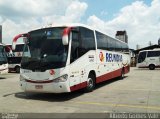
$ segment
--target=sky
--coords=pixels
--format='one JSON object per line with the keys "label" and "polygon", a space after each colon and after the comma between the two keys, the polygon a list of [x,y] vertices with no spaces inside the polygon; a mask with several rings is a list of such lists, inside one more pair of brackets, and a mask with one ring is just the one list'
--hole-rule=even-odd
{"label": "sky", "polygon": [[12,43],[12,40],[15,35],[28,32],[34,29],[40,28],[49,24],[63,23],[82,23],[93,27],[100,30],[113,37],[115,37],[116,31],[122,30],[126,30],[128,35],[129,47],[136,50],[137,43],[141,48],[148,46],[150,41],[153,44],[157,44],[160,37],[160,0],[14,0],[16,1],[10,0],[0,0],[0,24],[3,28],[2,38],[3,36],[3,43],[7,44]]}

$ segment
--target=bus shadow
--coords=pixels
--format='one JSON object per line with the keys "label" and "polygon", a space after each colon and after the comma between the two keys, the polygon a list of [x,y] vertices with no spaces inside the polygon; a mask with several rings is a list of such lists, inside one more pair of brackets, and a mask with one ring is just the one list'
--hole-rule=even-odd
{"label": "bus shadow", "polygon": [[0,80],[6,79],[6,77],[0,77]]}
{"label": "bus shadow", "polygon": [[37,100],[52,102],[62,102],[70,100],[78,97],[84,94],[85,93],[81,90],[73,92],[69,93],[62,93],[58,94],[50,93],[34,93],[26,94],[25,92],[21,92],[15,93],[15,97],[18,98],[24,99]]}

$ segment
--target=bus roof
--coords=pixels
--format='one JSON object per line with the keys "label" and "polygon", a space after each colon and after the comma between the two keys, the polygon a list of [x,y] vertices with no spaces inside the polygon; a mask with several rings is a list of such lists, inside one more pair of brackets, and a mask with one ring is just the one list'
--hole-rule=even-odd
{"label": "bus roof", "polygon": [[[96,28],[94,28],[90,26],[79,23],[68,23],[66,24],[53,24],[46,26],[36,29],[35,30],[46,28],[59,27],[84,27],[94,31],[97,31],[110,37],[116,40],[128,45],[128,44],[118,39],[111,36],[100,30]],[[34,31],[34,30],[33,29],[33,31]]]}
{"label": "bus roof", "polygon": [[160,48],[154,48],[156,49],[148,50],[143,50],[139,52],[143,52],[154,51],[160,51]]}

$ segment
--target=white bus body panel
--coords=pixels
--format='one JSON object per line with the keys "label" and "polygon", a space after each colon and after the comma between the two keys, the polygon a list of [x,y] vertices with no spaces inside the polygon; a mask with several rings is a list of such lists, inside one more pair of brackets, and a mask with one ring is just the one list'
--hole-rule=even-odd
{"label": "white bus body panel", "polygon": [[70,87],[71,91],[73,91],[81,88],[85,88],[87,85],[88,78],[89,72],[93,70],[94,71],[96,71],[96,65],[97,67],[96,60],[96,51],[90,50],[92,51],[87,52],[86,54],[79,58],[75,61],[69,65],[70,69]]}
{"label": "white bus body panel", "polygon": [[20,67],[20,64],[8,64],[8,68],[10,69],[14,69],[16,66]]}
{"label": "white bus body panel", "polygon": [[8,64],[9,63],[0,65],[0,74],[4,74],[8,73]]}
{"label": "white bus body panel", "polygon": [[152,64],[156,66],[154,67],[160,67],[160,56],[151,57],[147,57],[149,51],[156,51],[160,52],[160,50],[155,50],[157,49],[153,50],[148,50],[142,51],[139,53],[144,52],[146,52],[146,56],[144,61],[140,63],[137,63],[137,67],[140,68],[148,68],[150,64],[151,65]]}
{"label": "white bus body panel", "polygon": [[[68,67],[64,67],[66,68],[56,69],[54,69],[55,74],[53,75],[50,74],[50,70],[46,70],[45,72],[34,72],[30,70],[21,69],[21,76],[24,76],[22,77],[26,79],[24,80],[21,80],[20,82],[21,88],[26,92],[42,92],[53,93],[70,92],[69,86],[69,82],[68,80],[65,82],[52,82],[52,80],[53,80],[63,75],[64,74],[68,74]],[[31,81],[51,81],[50,83],[36,83],[28,82],[25,80]],[[37,86],[39,85],[44,87],[41,89],[36,89],[36,85]]]}
{"label": "white bus body panel", "polygon": [[148,65],[153,64],[156,66],[160,66],[160,57],[147,57],[145,60],[146,66],[150,66]]}
{"label": "white bus body panel", "polygon": [[[24,81],[20,81],[21,88],[25,91],[28,92],[41,92],[56,93],[69,92],[84,88],[87,86],[87,82],[90,71],[95,71],[96,77],[96,83],[100,83],[101,82],[112,78],[117,77],[121,75],[121,71],[123,67],[127,69],[126,73],[130,72],[129,71],[127,68],[129,67],[130,59],[128,54],[124,54],[102,50],[93,51],[90,51],[69,65],[64,68],[58,69],[54,69],[55,73],[55,75],[50,75],[50,70],[48,70],[44,72],[33,72],[30,70],[21,69],[21,76],[22,76],[26,79],[32,81],[36,81],[53,80],[65,74],[68,74],[68,78],[66,82],[60,82],[42,83],[35,83]],[[106,55],[106,53],[122,55],[122,61],[120,62],[107,62]],[[104,57],[103,61],[101,61],[99,56],[101,52],[103,53]],[[34,88],[38,85],[43,85],[43,89],[38,89]]]}
{"label": "white bus body panel", "polygon": [[139,63],[138,62],[136,66],[139,68],[147,67],[147,65],[146,58],[143,62]]}
{"label": "white bus body panel", "polygon": [[[123,67],[124,69],[124,73],[128,73],[129,71],[130,58],[129,54],[124,54],[116,52],[109,51],[103,50],[97,50],[97,68],[96,72],[97,78],[96,83],[97,83],[107,80],[117,77],[121,76],[122,70]],[[114,57],[110,58],[112,57],[107,55],[109,54],[110,55],[115,55],[122,56],[122,61],[114,61],[114,59],[111,59]],[[103,60],[100,60],[100,53],[103,54],[104,58]]]}
{"label": "white bus body panel", "polygon": [[[37,83],[33,83],[24,81],[20,81],[21,88],[25,91],[28,92],[48,92],[55,93],[70,92],[87,86],[87,82],[89,71],[94,70],[96,70],[96,51],[90,51],[84,55],[80,58],[78,59],[74,62],[64,68],[58,69],[54,69],[55,73],[55,75],[54,76],[50,75],[50,70],[48,70],[44,72],[33,72],[30,70],[21,69],[21,76],[28,80],[35,81],[53,80],[57,78],[66,74],[68,74],[68,78],[66,82],[60,82],[42,83],[44,84]],[[43,85],[43,89],[41,90],[35,88],[36,85]]]}
{"label": "white bus body panel", "polygon": [[141,63],[137,63],[137,67],[140,68],[148,68],[149,66],[149,65],[153,64],[157,67],[160,67],[160,57],[146,57],[146,59]]}

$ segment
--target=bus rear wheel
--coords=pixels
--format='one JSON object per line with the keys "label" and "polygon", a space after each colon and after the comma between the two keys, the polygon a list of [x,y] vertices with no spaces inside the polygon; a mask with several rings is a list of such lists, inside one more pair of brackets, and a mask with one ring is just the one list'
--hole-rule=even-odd
{"label": "bus rear wheel", "polygon": [[18,66],[16,67],[15,68],[16,73],[20,73],[20,67]]}
{"label": "bus rear wheel", "polygon": [[155,69],[155,65],[154,64],[150,64],[149,67],[150,70],[154,70]]}
{"label": "bus rear wheel", "polygon": [[85,92],[92,92],[94,90],[95,86],[95,75],[91,74],[88,76],[87,87],[85,88]]}

